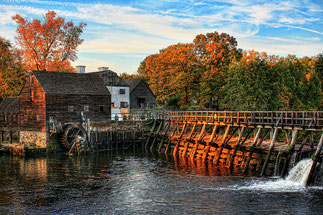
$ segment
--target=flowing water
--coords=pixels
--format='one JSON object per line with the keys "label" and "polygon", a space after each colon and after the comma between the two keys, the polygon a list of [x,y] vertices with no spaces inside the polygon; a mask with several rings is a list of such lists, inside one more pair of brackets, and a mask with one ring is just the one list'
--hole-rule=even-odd
{"label": "flowing water", "polygon": [[323,191],[321,187],[315,187],[305,188],[303,184],[311,161],[306,159],[295,166],[286,179],[272,178],[259,178],[250,176],[246,177],[237,172],[231,174],[224,168],[218,169],[198,161],[194,162],[184,159],[175,159],[142,154],[108,153],[69,157],[65,155],[61,155],[44,158],[20,158],[0,155],[0,214],[322,214],[323,208]]}

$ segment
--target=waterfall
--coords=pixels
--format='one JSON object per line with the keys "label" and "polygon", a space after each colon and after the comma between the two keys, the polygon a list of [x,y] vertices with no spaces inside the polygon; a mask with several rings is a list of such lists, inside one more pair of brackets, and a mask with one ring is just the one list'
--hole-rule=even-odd
{"label": "waterfall", "polygon": [[305,184],[311,167],[312,161],[312,159],[305,159],[299,162],[298,162],[296,166],[295,166],[290,170],[288,175],[286,179],[271,180],[261,181],[255,181],[251,184],[244,186],[238,188],[240,189],[255,190],[259,191],[278,192],[297,192],[301,190],[305,189]]}
{"label": "waterfall", "polygon": [[309,172],[311,167],[312,161],[312,159],[305,159],[301,161],[295,166],[290,170],[289,174],[285,180],[287,181],[291,181],[299,183],[305,186],[306,181],[308,177]]}

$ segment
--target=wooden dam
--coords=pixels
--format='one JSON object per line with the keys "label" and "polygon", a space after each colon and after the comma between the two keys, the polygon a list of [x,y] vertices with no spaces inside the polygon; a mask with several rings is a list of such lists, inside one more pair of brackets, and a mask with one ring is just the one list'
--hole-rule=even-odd
{"label": "wooden dam", "polygon": [[157,116],[145,141],[145,148],[152,150],[156,149],[160,153],[164,153],[194,160],[198,159],[213,165],[224,167],[244,173],[251,172],[259,176],[263,176],[278,175],[283,177],[286,175],[290,162],[296,162],[305,157],[312,157],[313,161],[312,169],[308,182],[310,184],[312,175],[318,161],[321,161],[320,155],[323,141],[323,112],[276,112],[258,111],[252,112],[246,111],[242,112],[222,111],[169,111],[165,117],[165,114]]}

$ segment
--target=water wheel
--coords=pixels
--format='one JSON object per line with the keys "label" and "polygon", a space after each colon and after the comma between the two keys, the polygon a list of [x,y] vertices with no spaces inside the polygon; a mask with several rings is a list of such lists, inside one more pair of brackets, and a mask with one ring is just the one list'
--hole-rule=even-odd
{"label": "water wheel", "polygon": [[76,125],[69,125],[65,127],[59,138],[59,142],[62,147],[67,150],[69,150],[72,146],[74,142],[74,141],[78,140],[81,145],[85,143],[87,138],[86,139],[87,135],[85,130],[83,127]]}

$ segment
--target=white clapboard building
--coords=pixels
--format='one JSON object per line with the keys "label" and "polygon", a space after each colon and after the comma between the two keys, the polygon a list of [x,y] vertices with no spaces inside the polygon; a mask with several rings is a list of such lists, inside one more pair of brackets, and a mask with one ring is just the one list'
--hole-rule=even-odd
{"label": "white clapboard building", "polygon": [[[98,70],[100,71],[94,72],[94,73],[98,74],[103,80],[105,84],[111,95],[111,119],[114,120],[119,119],[117,120],[122,120],[122,113],[129,113],[130,103],[130,88],[128,84],[123,80],[119,77],[117,73],[112,71],[107,67],[99,67]],[[84,67],[77,67],[78,72],[86,72],[84,71]]]}

